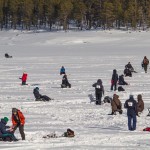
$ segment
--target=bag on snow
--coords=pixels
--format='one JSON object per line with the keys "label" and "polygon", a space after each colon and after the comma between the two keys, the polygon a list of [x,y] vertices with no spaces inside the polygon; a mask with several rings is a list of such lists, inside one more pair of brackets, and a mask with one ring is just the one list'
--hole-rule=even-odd
{"label": "bag on snow", "polygon": [[125,89],[121,86],[119,86],[118,89],[119,93],[121,91],[125,91]]}
{"label": "bag on snow", "polygon": [[65,131],[63,135],[65,137],[74,137],[75,135],[73,130],[69,129],[68,128],[66,133]]}
{"label": "bag on snow", "polygon": [[106,103],[111,103],[112,99],[111,97],[107,96],[105,96],[103,102]]}

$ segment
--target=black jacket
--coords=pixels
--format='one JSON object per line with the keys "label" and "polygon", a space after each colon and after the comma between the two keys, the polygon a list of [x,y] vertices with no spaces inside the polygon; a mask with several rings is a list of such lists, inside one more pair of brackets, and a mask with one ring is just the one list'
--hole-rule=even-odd
{"label": "black jacket", "polygon": [[101,79],[98,79],[97,83],[95,83],[91,86],[95,87],[95,93],[103,93],[104,96],[104,87],[103,87]]}
{"label": "black jacket", "polygon": [[124,78],[122,74],[120,77],[119,75],[119,85],[124,85],[125,81],[124,82]]}
{"label": "black jacket", "polygon": [[42,98],[41,97],[41,93],[40,95],[39,90],[35,88],[33,91],[33,93],[36,99]]}
{"label": "black jacket", "polygon": [[124,105],[125,108],[127,108],[127,115],[136,115],[136,110],[137,112],[136,108],[137,110],[137,103],[132,96],[130,99],[126,100],[125,104]]}
{"label": "black jacket", "polygon": [[116,70],[113,70],[112,81],[112,83],[117,83],[118,79],[118,75]]}
{"label": "black jacket", "polygon": [[67,85],[69,84],[69,82],[66,75],[64,75],[62,79],[62,84]]}

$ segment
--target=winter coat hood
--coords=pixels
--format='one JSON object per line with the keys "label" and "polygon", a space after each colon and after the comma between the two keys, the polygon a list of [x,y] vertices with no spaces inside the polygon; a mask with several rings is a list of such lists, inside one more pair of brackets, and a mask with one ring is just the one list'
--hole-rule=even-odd
{"label": "winter coat hood", "polygon": [[115,68],[113,71],[113,74],[117,74],[117,70]]}
{"label": "winter coat hood", "polygon": [[99,79],[97,81],[98,84],[102,85],[102,81],[103,80]]}
{"label": "winter coat hood", "polygon": [[4,119],[1,119],[1,124],[2,122],[5,126],[7,123]]}
{"label": "winter coat hood", "polygon": [[137,97],[137,100],[140,101],[142,100],[142,95],[140,93]]}

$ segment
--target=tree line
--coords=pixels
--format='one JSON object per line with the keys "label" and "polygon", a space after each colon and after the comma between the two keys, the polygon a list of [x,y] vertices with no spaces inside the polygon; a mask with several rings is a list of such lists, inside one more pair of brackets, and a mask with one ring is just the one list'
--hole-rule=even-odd
{"label": "tree line", "polygon": [[1,30],[6,29],[20,29],[24,30],[24,29],[28,30],[33,29],[48,29],[50,30],[55,29],[59,30],[60,29],[66,30],[74,27],[80,30],[86,29],[89,30],[93,28],[97,28],[99,27],[103,29],[108,29],[115,28],[120,29],[124,26],[126,29],[131,28],[135,30],[139,28],[144,30],[150,27],[150,0],[0,0],[0,26]]}

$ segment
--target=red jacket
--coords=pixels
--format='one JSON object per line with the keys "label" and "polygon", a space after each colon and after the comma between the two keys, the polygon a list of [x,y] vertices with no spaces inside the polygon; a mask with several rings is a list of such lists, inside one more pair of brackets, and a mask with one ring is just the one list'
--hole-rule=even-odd
{"label": "red jacket", "polygon": [[25,73],[23,73],[22,77],[22,81],[25,82],[26,82],[27,78],[28,75]]}
{"label": "red jacket", "polygon": [[[25,118],[23,114],[19,109],[17,112],[17,113],[19,120],[20,124],[23,125],[25,124]],[[12,116],[12,123],[14,126],[18,124],[15,119],[15,117],[13,113]]]}

